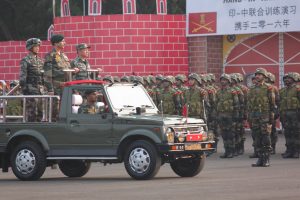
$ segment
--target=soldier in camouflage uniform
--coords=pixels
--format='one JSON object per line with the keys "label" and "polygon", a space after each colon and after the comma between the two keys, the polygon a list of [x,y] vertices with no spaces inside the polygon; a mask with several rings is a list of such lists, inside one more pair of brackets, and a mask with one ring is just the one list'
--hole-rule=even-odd
{"label": "soldier in camouflage uniform", "polygon": [[162,82],[162,87],[164,88],[160,90],[156,95],[157,95],[157,99],[159,103],[158,105],[158,109],[165,114],[169,114],[172,115],[176,114],[176,115],[180,112],[181,108],[179,95],[178,94],[174,88],[172,87],[173,83],[173,80],[171,76],[166,76]]}
{"label": "soldier in camouflage uniform", "polygon": [[216,78],[214,74],[210,73],[208,75],[210,78],[211,82],[207,83],[213,86],[216,90],[217,92],[220,88],[216,85],[215,79],[216,81]]}
{"label": "soldier in camouflage uniform", "polygon": [[290,72],[284,75],[283,80],[285,85],[286,86],[279,91],[280,97],[280,120],[282,124],[284,129],[284,133],[286,141],[286,152],[282,154],[282,158],[299,158],[300,144],[300,86],[295,82],[298,82],[300,75],[297,73]]}
{"label": "soldier in camouflage uniform", "polygon": [[130,81],[128,76],[122,76],[120,80],[121,83],[129,83]]}
{"label": "soldier in camouflage uniform", "polygon": [[[90,45],[89,47],[86,43],[82,43],[77,45],[76,44],[76,48],[78,56],[71,62],[71,68],[74,69],[78,69],[78,71],[73,75],[73,79],[76,80],[83,80],[92,79],[92,73],[87,71],[91,69],[91,68],[89,63],[87,59],[89,57],[89,53]],[[98,73],[102,70],[100,69],[98,69]],[[98,74],[96,74],[96,78],[98,75]]]}
{"label": "soldier in camouflage uniform", "polygon": [[266,167],[270,166],[269,160],[270,158],[270,153],[272,149],[271,144],[270,135],[271,133],[272,123],[274,119],[274,111],[276,107],[275,100],[275,94],[272,86],[264,82],[267,77],[267,71],[263,68],[258,68],[255,73],[257,84],[251,87],[248,94],[249,121],[254,137],[255,147],[257,151],[259,157],[256,163],[252,164],[253,167]]}
{"label": "soldier in camouflage uniform", "polygon": [[120,83],[121,82],[120,77],[116,76],[114,76],[113,79],[114,79],[114,83]]}
{"label": "soldier in camouflage uniform", "polygon": [[111,84],[112,83],[114,83],[114,79],[113,76],[109,75],[107,75],[103,77],[103,81],[105,81]]}
{"label": "soldier in camouflage uniform", "polygon": [[207,122],[207,118],[206,114],[207,114],[206,108],[209,103],[208,102],[207,92],[203,89],[198,86],[201,85],[201,81],[200,76],[195,73],[193,73],[188,76],[189,88],[184,93],[184,102],[187,107],[188,105],[188,115],[191,117],[199,118],[204,119],[206,123]]}
{"label": "soldier in camouflage uniform", "polygon": [[[26,48],[29,52],[29,54],[21,60],[20,81],[20,85],[22,89],[22,93],[25,95],[42,95],[46,93],[44,86],[44,79],[43,60],[38,56],[39,50],[41,43],[40,39],[36,38],[31,38],[26,41]],[[26,104],[26,113],[27,121],[32,122],[41,120],[42,114],[42,100],[37,98],[28,98]]]}
{"label": "soldier in camouflage uniform", "polygon": [[220,156],[222,158],[232,158],[235,150],[235,139],[234,130],[235,124],[239,117],[239,101],[237,93],[234,89],[230,87],[231,79],[230,75],[226,74],[222,74],[220,78],[220,82],[221,88],[217,91],[216,98],[216,103],[215,110],[218,122],[223,140],[225,152],[224,155]]}
{"label": "soldier in camouflage uniform", "polygon": [[239,86],[238,83],[239,82],[237,74],[231,74],[231,86],[233,90],[237,93],[239,101],[239,115],[237,120],[235,123],[234,133],[235,135],[235,147],[234,156],[240,155],[243,154],[244,150],[244,139],[243,141],[244,135],[243,128],[244,110],[245,112],[244,104],[245,96],[243,92]]}
{"label": "soldier in camouflage uniform", "polygon": [[[15,115],[13,116],[20,115],[18,116],[23,115],[23,109],[22,107],[23,103],[22,99],[18,98],[14,99],[8,99],[7,104],[7,115]],[[18,80],[14,80],[9,83],[10,88],[10,91],[19,84],[19,81]],[[14,95],[20,95],[21,93],[20,87],[11,94]]]}
{"label": "soldier in camouflage uniform", "polygon": [[96,114],[97,112],[96,104],[97,100],[97,95],[95,90],[90,90],[90,89],[86,91],[85,90],[86,103],[85,103],[81,105],[80,106],[78,110],[79,115],[80,113],[85,114]]}
{"label": "soldier in camouflage uniform", "polygon": [[[63,87],[64,84],[67,79],[67,74],[65,74],[64,70],[72,69],[71,68],[70,63],[68,58],[63,52],[66,43],[63,35],[57,34],[58,35],[53,35],[51,38],[51,43],[53,47],[54,48],[50,51],[52,52],[47,53],[45,57],[44,67],[45,77],[45,86],[46,86],[49,93],[50,94],[52,94],[61,96]],[[58,112],[59,102],[56,98],[53,103],[54,105],[52,114],[54,122],[56,120],[58,116]],[[78,68],[74,68],[76,74],[79,70]]]}
{"label": "soldier in camouflage uniform", "polygon": [[154,102],[155,98],[155,95],[153,89],[151,87],[151,81],[149,76],[144,76],[143,78],[144,82],[144,86],[147,91],[149,95],[152,99]]}
{"label": "soldier in camouflage uniform", "polygon": [[276,121],[279,117],[279,112],[278,110],[280,101],[279,94],[279,90],[275,84],[275,75],[270,72],[268,72],[267,75],[267,80],[266,82],[272,86],[275,93],[275,101],[277,109],[275,110],[274,121],[272,123],[271,139],[271,142],[272,150],[271,154],[275,154],[276,152],[276,144],[278,140],[278,137],[276,127]]}
{"label": "soldier in camouflage uniform", "polygon": [[162,84],[163,79],[164,81],[164,76],[160,74],[159,74],[155,76],[155,84],[153,88],[154,93],[155,95],[154,102],[156,105],[157,107],[160,103],[158,99],[157,96],[161,91],[163,89]]}
{"label": "soldier in camouflage uniform", "polygon": [[[187,89],[188,91],[188,87],[187,87],[184,85],[186,81],[186,76],[183,74],[177,74],[179,75],[175,76],[175,88],[174,88],[177,92],[179,96],[180,100],[180,105],[184,105],[184,94]],[[177,113],[180,115],[182,115],[182,112]]]}
{"label": "soldier in camouflage uniform", "polygon": [[241,132],[241,141],[239,150],[238,154],[240,154],[240,155],[244,153],[244,144],[246,139],[245,134],[245,129],[244,125],[247,121],[248,117],[248,107],[247,105],[248,99],[247,100],[248,95],[248,91],[249,91],[248,87],[244,85],[244,78],[242,74],[238,73],[236,73],[237,78],[238,82],[237,86],[240,88],[244,95],[244,108],[243,112],[242,123],[240,124]]}

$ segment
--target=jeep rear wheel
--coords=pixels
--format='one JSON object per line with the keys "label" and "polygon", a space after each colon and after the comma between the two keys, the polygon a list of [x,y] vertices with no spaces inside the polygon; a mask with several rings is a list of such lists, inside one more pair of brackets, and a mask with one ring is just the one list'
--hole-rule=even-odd
{"label": "jeep rear wheel", "polygon": [[58,163],[60,164],[58,164],[61,171],[65,176],[70,177],[81,177],[85,175],[89,170],[91,165],[91,163],[86,162],[83,160],[63,160]]}
{"label": "jeep rear wheel", "polygon": [[203,168],[204,166],[205,160],[206,158],[204,154],[202,157],[192,158],[181,158],[177,160],[170,163],[172,170],[178,175],[182,177],[193,177],[199,174]]}
{"label": "jeep rear wheel", "polygon": [[132,143],[127,150],[125,154],[124,163],[127,173],[133,178],[139,180],[145,180],[153,178],[156,175],[160,168],[161,164],[161,157],[159,156],[157,151],[154,145],[147,141],[139,140]]}
{"label": "jeep rear wheel", "polygon": [[24,181],[37,180],[42,176],[45,171],[47,165],[45,152],[43,150],[40,145],[34,142],[30,141],[26,141],[21,143],[17,146],[17,147],[13,149],[10,159],[12,170],[16,177]]}

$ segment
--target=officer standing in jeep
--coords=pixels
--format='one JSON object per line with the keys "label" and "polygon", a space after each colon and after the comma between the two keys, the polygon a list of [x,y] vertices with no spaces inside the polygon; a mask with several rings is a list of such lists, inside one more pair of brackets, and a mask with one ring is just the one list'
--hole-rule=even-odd
{"label": "officer standing in jeep", "polygon": [[283,80],[285,85],[286,86],[279,91],[280,97],[280,120],[284,128],[284,133],[286,141],[286,152],[281,156],[284,158],[299,158],[300,144],[300,86],[296,84],[300,77],[299,73],[291,72],[284,75]]}
{"label": "officer standing in jeep", "polygon": [[221,135],[223,139],[225,153],[219,157],[221,158],[232,158],[235,150],[235,139],[234,130],[235,124],[238,120],[239,116],[239,101],[237,93],[234,89],[230,87],[231,79],[230,74],[222,74],[220,78],[220,82],[221,88],[217,91],[216,98],[216,103],[215,110],[217,118],[218,123],[220,128]]}
{"label": "officer standing in jeep", "polygon": [[272,123],[274,119],[274,111],[276,108],[275,99],[275,95],[273,87],[264,82],[267,77],[267,73],[266,69],[262,68],[258,68],[255,73],[256,81],[257,81],[256,85],[252,86],[249,91],[248,96],[249,118],[251,129],[255,138],[254,140],[256,149],[258,154],[258,159],[256,163],[252,164],[253,167],[269,167],[270,165],[269,161],[270,157],[270,152],[272,151],[270,135],[271,133]]}
{"label": "officer standing in jeep", "polygon": [[[21,60],[20,81],[20,85],[22,89],[22,93],[25,95],[42,95],[46,93],[44,86],[44,79],[43,60],[38,56],[39,50],[41,43],[40,39],[36,38],[31,38],[26,41],[26,48],[29,52],[29,54]],[[27,121],[32,122],[41,120],[42,114],[42,104],[41,99],[33,98],[28,98],[26,104],[26,111]]]}
{"label": "officer standing in jeep", "polygon": [[[64,70],[71,69],[70,63],[68,58],[63,52],[66,43],[63,35],[57,34],[58,35],[53,35],[51,38],[51,43],[54,47],[45,57],[44,69],[45,73],[45,83],[49,93],[61,96],[62,92],[62,87],[64,84],[66,80],[66,75],[64,71]],[[75,73],[79,72],[79,68],[73,68],[75,69]]]}
{"label": "officer standing in jeep", "polygon": [[[50,52],[46,54],[45,59],[44,65],[45,79],[45,85],[47,88],[49,94],[52,95],[57,95],[61,96],[62,94],[62,88],[64,84],[67,79],[66,78],[67,75],[65,74],[64,70],[71,69],[70,63],[68,58],[63,52],[66,43],[63,35],[57,34],[58,35],[53,35],[51,38],[51,43],[53,47],[53,48]],[[58,116],[58,107],[59,105],[58,100],[54,99],[54,104],[52,116],[53,116],[53,120],[55,121]],[[76,74],[79,70],[78,68],[74,68]]]}
{"label": "officer standing in jeep", "polygon": [[[76,70],[77,67],[78,71],[74,74],[74,78],[72,79],[79,80],[83,80],[92,79],[92,73],[87,71],[91,69],[91,68],[89,63],[87,59],[89,57],[89,53],[90,45],[89,47],[86,43],[83,43],[76,45],[77,55],[78,55],[71,63],[71,68]],[[95,76],[97,77],[99,72],[102,70],[99,68],[98,67],[98,72]]]}

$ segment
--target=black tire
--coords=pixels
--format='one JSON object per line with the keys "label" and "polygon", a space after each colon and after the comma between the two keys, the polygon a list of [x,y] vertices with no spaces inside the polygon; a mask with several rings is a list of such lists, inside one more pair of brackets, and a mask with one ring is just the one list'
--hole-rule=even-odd
{"label": "black tire", "polygon": [[156,149],[154,145],[147,141],[141,140],[137,140],[130,144],[130,145],[126,151],[124,159],[124,163],[127,173],[133,178],[139,180],[147,180],[152,178],[156,175],[160,168],[161,164],[161,158]]}
{"label": "black tire", "polygon": [[47,165],[46,156],[45,152],[44,151],[40,145],[32,141],[24,141],[18,145],[13,149],[10,157],[10,161],[13,173],[14,173],[17,178],[21,180],[26,181],[38,180],[44,173]]}
{"label": "black tire", "polygon": [[89,170],[91,165],[92,164],[83,160],[63,160],[58,163],[60,164],[58,164],[61,171],[65,176],[70,177],[81,177],[85,175]]}
{"label": "black tire", "polygon": [[170,163],[172,170],[178,175],[182,177],[193,177],[199,174],[203,168],[205,163],[205,160],[206,158],[204,154],[202,157],[192,158],[185,158],[179,159]]}

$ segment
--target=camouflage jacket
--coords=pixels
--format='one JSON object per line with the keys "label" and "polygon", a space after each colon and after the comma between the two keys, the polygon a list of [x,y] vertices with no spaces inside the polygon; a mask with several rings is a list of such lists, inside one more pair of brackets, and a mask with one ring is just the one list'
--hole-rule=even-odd
{"label": "camouflage jacket", "polygon": [[85,103],[85,104],[80,105],[79,110],[78,108],[78,113],[89,114],[96,114],[96,106],[94,105],[89,105]]}
{"label": "camouflage jacket", "polygon": [[156,93],[157,95],[158,104],[158,108],[161,112],[162,110],[160,109],[163,109],[163,112],[166,114],[171,114],[171,115],[175,114],[179,114],[180,110],[180,100],[178,92],[174,89],[170,87],[170,88],[162,90],[161,91]]}
{"label": "camouflage jacket", "polygon": [[273,121],[274,119],[274,112],[276,107],[275,100],[275,95],[274,90],[272,86],[266,83],[261,83],[263,84],[258,84],[251,87],[248,93],[248,104],[249,116],[250,118],[262,116],[260,115],[264,114],[268,114],[269,116],[269,122]]}
{"label": "camouflage jacket", "polygon": [[58,54],[56,50],[54,48],[50,53],[46,54],[45,59],[44,67],[45,75],[45,83],[47,88],[49,92],[53,92],[53,91],[57,94],[61,94],[61,84],[66,81],[66,75],[64,71],[63,70],[67,69],[71,69],[69,60],[67,56],[63,53]]}
{"label": "camouflage jacket", "polygon": [[44,79],[43,74],[44,76],[43,67],[43,61],[40,57],[36,56],[32,53],[29,53],[27,56],[22,59],[20,65],[21,65],[20,76],[20,85],[22,89],[23,94],[28,95],[39,95],[44,94]]}
{"label": "camouflage jacket", "polygon": [[92,77],[92,76],[91,72],[87,72],[87,70],[91,69],[88,61],[83,59],[79,57],[76,57],[71,63],[71,68],[78,68],[80,71],[76,74],[73,77],[74,80],[82,80],[91,79]]}
{"label": "camouflage jacket", "polygon": [[227,87],[225,88],[221,88],[218,92],[217,90],[216,99],[216,114],[223,113],[231,114],[234,119],[238,119],[239,117],[239,100],[237,92],[231,87]]}
{"label": "camouflage jacket", "polygon": [[239,112],[239,119],[241,120],[245,118],[245,114],[244,116],[245,110],[245,98],[246,98],[244,93],[239,85],[235,85],[233,86],[232,87],[232,88],[236,93],[238,97],[239,102],[238,100],[238,102],[239,106],[238,104]]}
{"label": "camouflage jacket", "polygon": [[300,107],[300,87],[299,85],[293,84],[293,85],[289,87],[285,87],[279,90],[280,99],[279,108],[280,112],[284,112],[288,110],[290,110],[299,111]]}
{"label": "camouflage jacket", "polygon": [[189,116],[205,119],[206,119],[206,114],[205,107],[204,106],[209,103],[208,102],[207,92],[203,89],[197,86],[191,86],[193,87],[189,87],[189,89],[185,91],[184,96],[184,102],[187,106],[188,104],[188,112]]}

